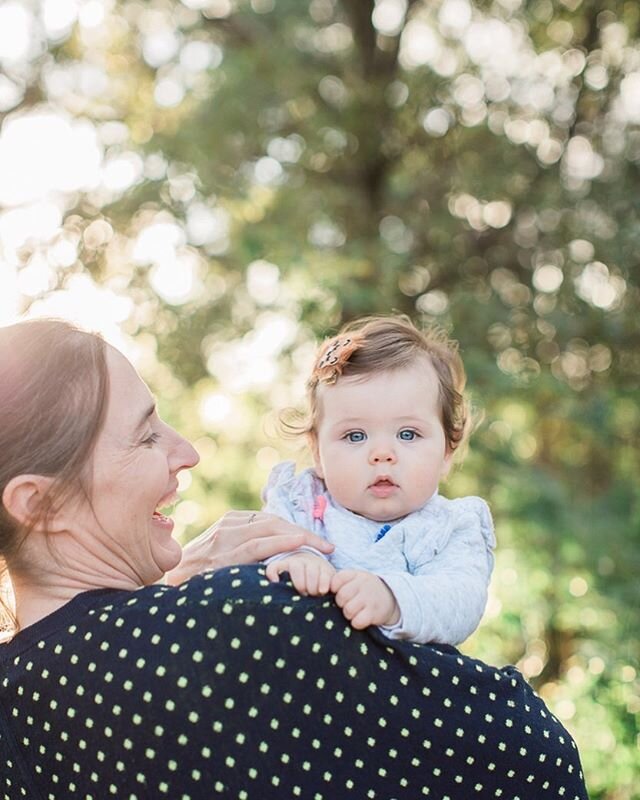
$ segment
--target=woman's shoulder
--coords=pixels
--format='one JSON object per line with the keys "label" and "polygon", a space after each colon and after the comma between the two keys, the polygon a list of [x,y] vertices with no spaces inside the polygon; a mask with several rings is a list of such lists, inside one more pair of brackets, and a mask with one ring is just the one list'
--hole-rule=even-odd
{"label": "woman's shoulder", "polygon": [[[193,638],[191,631],[195,628],[211,627],[218,616],[227,617],[231,606],[264,600],[264,586],[271,586],[258,567],[235,567],[196,576],[178,586],[152,585],[133,591],[104,588],[80,593],[61,608],[20,632],[8,643],[0,646],[0,660],[18,664],[31,658],[44,662],[51,655],[78,654],[103,660],[115,656],[121,658],[151,646],[157,656],[165,648]],[[79,660],[75,655],[72,663]]]}
{"label": "woman's shoulder", "polygon": [[[204,798],[203,786],[218,780],[230,796],[243,796],[248,768],[268,777],[278,763],[292,763],[278,785],[267,779],[261,789],[267,799],[294,795],[293,786],[325,787],[327,762],[321,752],[304,762],[299,754],[314,754],[322,737],[353,756],[334,763],[335,785],[353,784],[358,796],[417,796],[428,773],[432,794],[454,796],[457,777],[477,781],[477,769],[461,754],[450,760],[457,768],[439,775],[445,746],[458,753],[459,742],[480,742],[484,764],[496,765],[495,773],[481,770],[490,786],[525,796],[530,775],[542,782],[540,762],[563,763],[563,772],[550,788],[567,787],[566,797],[582,797],[578,787],[579,762],[570,738],[513,668],[496,669],[459,654],[454,648],[388,640],[377,628],[354,631],[330,597],[302,597],[288,583],[270,584],[260,566],[248,565],[204,573],[177,587],[152,586],[133,592],[107,591],[81,594],[55,629],[51,628],[8,670],[2,687],[17,711],[11,723],[29,739],[29,755],[52,751],[68,756],[41,773],[46,776],[67,766],[72,782],[91,787],[92,772],[121,785],[116,796],[130,796],[141,773],[154,797],[170,792]],[[374,753],[394,753],[377,776],[352,766],[371,758]],[[122,752],[123,776],[114,767],[115,753]],[[30,719],[41,719],[48,727],[31,725]],[[55,731],[55,751],[47,730]],[[109,775],[99,765],[102,752]],[[517,774],[506,777],[516,760]],[[567,763],[576,773],[566,776]]]}
{"label": "woman's shoulder", "polygon": [[253,565],[227,568],[199,575],[176,587],[156,585],[134,591],[102,590],[81,593],[63,608],[18,635],[0,654],[6,674],[6,685],[28,686],[37,675],[46,675],[50,685],[64,686],[69,697],[90,687],[102,697],[107,690],[115,705],[126,703],[132,708],[144,708],[148,696],[158,703],[164,702],[176,686],[188,692],[218,670],[228,668],[231,654],[253,653],[268,634],[269,625],[298,625],[299,620],[293,595],[288,587],[271,584],[264,575],[264,568]]}
{"label": "woman's shoulder", "polygon": [[136,640],[142,637],[158,646],[162,641],[154,633],[175,641],[182,639],[193,640],[197,638],[196,628],[209,630],[239,609],[273,600],[273,592],[267,590],[275,586],[264,576],[264,569],[256,565],[232,567],[215,571],[211,570],[195,576],[177,586],[157,585],[145,587],[133,592],[119,592],[101,597],[99,601],[91,605],[86,612],[86,625],[115,636]]}

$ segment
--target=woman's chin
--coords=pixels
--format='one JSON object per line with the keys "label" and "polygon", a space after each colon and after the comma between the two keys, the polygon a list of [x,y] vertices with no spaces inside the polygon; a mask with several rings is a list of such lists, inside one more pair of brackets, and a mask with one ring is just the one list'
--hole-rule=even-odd
{"label": "woman's chin", "polygon": [[152,554],[156,566],[161,572],[161,577],[168,572],[173,569],[180,563],[182,556],[182,547],[178,541],[169,535],[155,536],[152,541]]}

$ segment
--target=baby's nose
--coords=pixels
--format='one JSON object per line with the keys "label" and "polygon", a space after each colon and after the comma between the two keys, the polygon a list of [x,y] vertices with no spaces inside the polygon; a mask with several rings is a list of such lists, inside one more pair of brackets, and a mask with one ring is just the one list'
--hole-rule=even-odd
{"label": "baby's nose", "polygon": [[389,447],[379,447],[381,446],[371,449],[370,458],[370,462],[373,464],[388,463],[395,463],[396,459],[395,453],[393,449]]}

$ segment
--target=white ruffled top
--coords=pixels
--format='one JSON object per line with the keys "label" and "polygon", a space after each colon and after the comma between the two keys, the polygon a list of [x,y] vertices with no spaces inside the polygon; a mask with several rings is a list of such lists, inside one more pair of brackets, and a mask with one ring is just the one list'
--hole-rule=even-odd
{"label": "white ruffled top", "polygon": [[351,512],[334,501],[322,481],[311,468],[296,474],[294,462],[283,462],[273,469],[263,493],[264,510],[286,519],[323,537],[335,545],[335,550],[328,558],[336,569],[362,569],[379,575],[394,593],[401,615],[397,625],[381,628],[389,637],[456,645],[465,640],[478,626],[486,605],[488,586],[494,563],[493,550],[496,544],[490,511],[485,501],[473,496],[448,500],[436,493],[423,507],[400,520],[384,525]]}

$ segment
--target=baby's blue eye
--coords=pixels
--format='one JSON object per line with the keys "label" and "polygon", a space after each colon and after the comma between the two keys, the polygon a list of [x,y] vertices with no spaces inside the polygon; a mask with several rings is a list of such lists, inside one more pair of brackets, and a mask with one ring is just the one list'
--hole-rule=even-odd
{"label": "baby's blue eye", "polygon": [[349,442],[358,443],[365,441],[366,437],[365,433],[361,431],[352,431],[347,433],[345,437]]}
{"label": "baby's blue eye", "polygon": [[398,436],[399,439],[405,441],[413,441],[417,436],[416,431],[409,429],[404,429],[399,431]]}

